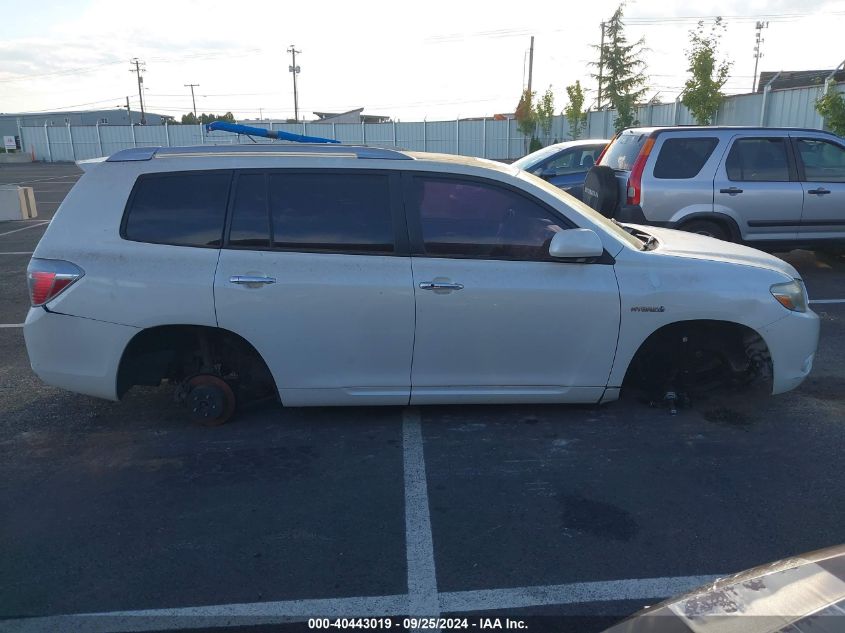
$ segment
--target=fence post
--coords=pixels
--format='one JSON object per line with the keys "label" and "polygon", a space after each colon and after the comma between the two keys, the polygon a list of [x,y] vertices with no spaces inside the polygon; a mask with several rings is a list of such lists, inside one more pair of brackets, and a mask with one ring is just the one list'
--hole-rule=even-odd
{"label": "fence post", "polygon": [[25,148],[24,143],[21,123],[21,119],[18,117],[16,121],[17,125],[18,134],[18,138],[20,143],[20,149],[21,153],[25,153]]}
{"label": "fence post", "polygon": [[201,144],[205,145],[206,141],[205,136],[203,129],[203,125],[201,122],[199,125],[199,131],[201,139]]}
{"label": "fence post", "polygon": [[511,121],[510,117],[506,117],[506,142],[507,146],[505,159],[511,159],[511,139],[510,128],[511,130],[510,121]]}
{"label": "fence post", "polygon": [[423,124],[423,152],[428,151],[427,148],[427,120],[424,119]]}
{"label": "fence post", "polygon": [[460,133],[459,124],[459,120],[460,119],[456,118],[456,129],[455,150],[455,154],[460,154],[459,141],[460,136],[459,131]]}
{"label": "fence post", "polygon": [[395,119],[392,122],[393,143],[394,148],[398,147],[397,146],[396,124],[396,123]]}
{"label": "fence post", "polygon": [[768,100],[768,96],[771,90],[772,83],[779,77],[781,73],[779,70],[766,85],[764,88],[762,97],[760,117],[760,127],[766,127]]}
{"label": "fence post", "polygon": [[482,158],[487,158],[487,150],[486,135],[487,137],[486,131],[487,127],[486,122],[487,120],[485,116],[482,120]]}
{"label": "fence post", "polygon": [[337,138],[336,128],[336,124],[334,121],[332,124],[332,135],[335,140],[339,140]]}
{"label": "fence post", "polygon": [[134,127],[134,123],[130,123],[130,127],[132,136],[133,147],[137,147],[137,143],[135,131]]}
{"label": "fence post", "polygon": [[47,147],[48,158],[48,162],[53,162],[52,152],[51,147],[49,135],[47,126],[47,122],[45,120],[44,127],[45,135]]}
{"label": "fence post", "polygon": [[673,108],[673,125],[678,125],[679,119],[680,97],[676,97]]}
{"label": "fence post", "polygon": [[67,123],[67,128],[70,146],[72,159],[75,163],[76,159],[76,155],[70,123]]}
{"label": "fence post", "polygon": [[304,120],[302,123],[302,135],[305,136],[306,134],[307,129],[306,127],[306,123]]}
{"label": "fence post", "polygon": [[104,152],[103,151],[101,136],[100,129],[99,131],[100,123],[98,119],[96,126],[96,133],[98,146],[99,156],[102,157]]}
{"label": "fence post", "polygon": [[366,145],[365,124],[363,120],[361,122],[361,131],[362,145]]}
{"label": "fence post", "polygon": [[164,125],[167,147],[171,146],[169,134],[168,123],[165,119]]}

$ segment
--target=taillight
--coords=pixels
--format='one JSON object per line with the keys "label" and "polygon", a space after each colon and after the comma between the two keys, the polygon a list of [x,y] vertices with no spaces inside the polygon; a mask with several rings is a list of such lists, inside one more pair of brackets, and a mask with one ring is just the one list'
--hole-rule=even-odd
{"label": "taillight", "polygon": [[646,162],[655,142],[655,138],[651,136],[646,139],[641,150],[634,163],[628,178],[626,200],[628,205],[636,205],[640,204],[641,198],[641,182],[642,176]]}
{"label": "taillight", "polygon": [[34,258],[30,262],[27,271],[27,278],[29,287],[31,303],[33,307],[41,306],[53,299],[84,275],[84,271],[74,264],[66,261]]}

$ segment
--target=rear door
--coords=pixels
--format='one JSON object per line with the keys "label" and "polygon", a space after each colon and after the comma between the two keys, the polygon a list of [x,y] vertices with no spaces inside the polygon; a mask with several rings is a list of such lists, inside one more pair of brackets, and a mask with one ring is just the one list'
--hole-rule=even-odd
{"label": "rear door", "polygon": [[733,136],[725,158],[717,169],[714,184],[714,211],[730,215],[736,220],[743,238],[748,241],[791,241],[796,239],[800,223],[804,196],[787,135],[767,131],[756,134],[743,134]]}
{"label": "rear door", "polygon": [[410,260],[407,254],[407,234],[401,203],[398,176],[379,171],[349,170],[299,170],[247,171],[236,173],[228,231],[215,278],[215,303],[219,325],[243,336],[262,354],[275,378],[283,403],[292,405],[345,404],[408,404],[414,324],[414,301]]}
{"label": "rear door", "polygon": [[845,147],[840,143],[824,138],[802,137],[795,135],[793,142],[796,152],[804,195],[803,211],[799,233],[799,238],[808,240],[845,239]]}
{"label": "rear door", "polygon": [[416,294],[416,330],[412,376],[412,403],[448,402],[597,401],[604,392],[616,347],[620,317],[619,294],[611,259],[594,263],[556,261],[548,255],[548,245],[556,232],[573,228],[572,223],[526,193],[486,179],[449,175],[405,175],[406,204],[412,241],[414,286]]}

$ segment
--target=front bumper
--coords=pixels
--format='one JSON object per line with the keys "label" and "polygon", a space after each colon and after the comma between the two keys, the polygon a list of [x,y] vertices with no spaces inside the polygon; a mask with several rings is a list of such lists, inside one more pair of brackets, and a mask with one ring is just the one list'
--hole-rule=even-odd
{"label": "front bumper", "polygon": [[45,383],[75,392],[117,401],[116,380],[121,358],[127,344],[141,330],[134,327],[49,312],[41,307],[30,309],[24,327],[24,336],[32,369]]}
{"label": "front bumper", "polygon": [[804,313],[791,313],[761,329],[760,334],[768,346],[773,368],[773,394],[778,394],[797,388],[811,372],[818,345],[820,325],[819,317],[810,309]]}

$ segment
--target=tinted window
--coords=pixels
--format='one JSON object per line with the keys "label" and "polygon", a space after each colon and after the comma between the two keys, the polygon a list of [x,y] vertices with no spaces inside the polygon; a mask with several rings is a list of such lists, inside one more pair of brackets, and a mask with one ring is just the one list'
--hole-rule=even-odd
{"label": "tinted window", "polygon": [[622,133],[611,143],[601,162],[602,165],[606,165],[616,170],[630,170],[632,167],[648,135],[641,133]]}
{"label": "tinted window", "polygon": [[751,182],[755,181],[776,182],[789,181],[789,164],[787,154],[786,139],[778,138],[746,138],[737,140],[733,145],[726,161],[726,172],[729,180]]}
{"label": "tinted window", "polygon": [[565,229],[564,222],[527,197],[506,189],[470,181],[443,179],[414,178],[414,196],[419,208],[424,247],[427,254],[445,256],[535,260],[551,259],[547,252],[554,233]]}
{"label": "tinted window", "polygon": [[836,144],[826,141],[811,139],[801,139],[796,142],[804,167],[806,181],[815,182],[845,182],[845,149]]}
{"label": "tinted window", "polygon": [[664,141],[656,161],[654,169],[654,177],[660,179],[687,179],[696,177],[718,144],[718,138],[671,138]]}
{"label": "tinted window", "polygon": [[252,247],[270,247],[269,216],[267,197],[267,176],[262,173],[257,174],[240,174],[237,179],[232,211],[232,218],[228,246],[247,248]]}
{"label": "tinted window", "polygon": [[394,251],[394,237],[390,203],[388,176],[376,174],[293,173],[289,174],[270,174],[269,179],[270,204],[274,247],[279,248],[359,252],[390,253]]}
{"label": "tinted window", "polygon": [[124,235],[127,239],[145,242],[192,246],[220,246],[231,176],[229,172],[181,172],[168,174],[141,176],[135,186],[127,214]]}

